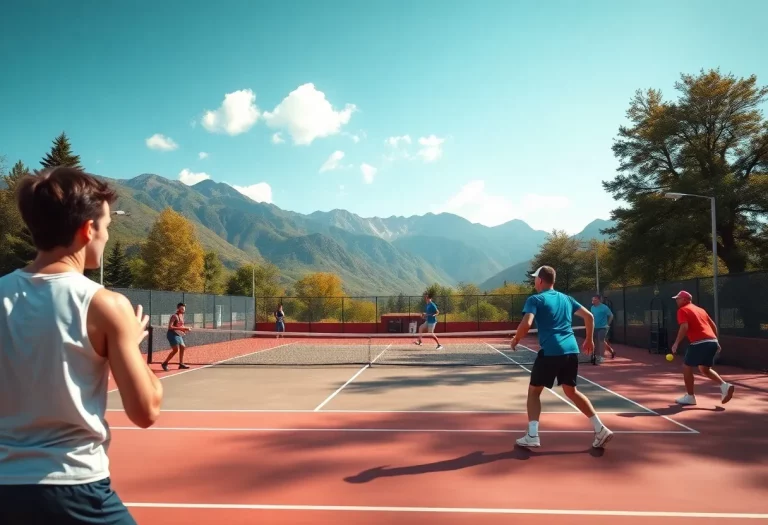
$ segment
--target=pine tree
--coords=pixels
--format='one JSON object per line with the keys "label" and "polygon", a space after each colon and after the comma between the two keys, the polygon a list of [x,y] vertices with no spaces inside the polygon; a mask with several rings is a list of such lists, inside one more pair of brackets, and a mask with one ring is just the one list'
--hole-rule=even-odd
{"label": "pine tree", "polygon": [[50,152],[45,156],[41,162],[42,168],[50,168],[60,166],[73,167],[71,168],[83,169],[80,163],[80,157],[72,153],[71,145],[68,138],[63,131],[54,141]]}
{"label": "pine tree", "polygon": [[124,251],[121,242],[117,240],[105,262],[104,275],[104,285],[108,287],[119,288],[126,288],[130,287],[133,281],[132,274]]}
{"label": "pine tree", "polygon": [[36,250],[30,233],[22,219],[17,206],[15,196],[15,189],[19,182],[29,171],[23,163],[19,160],[7,175],[1,175],[5,185],[5,189],[0,189],[0,276],[31,263],[36,255]]}

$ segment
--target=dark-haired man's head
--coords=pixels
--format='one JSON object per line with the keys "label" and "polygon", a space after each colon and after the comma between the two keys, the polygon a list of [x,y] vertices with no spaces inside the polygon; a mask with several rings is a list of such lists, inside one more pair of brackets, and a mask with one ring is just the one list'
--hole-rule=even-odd
{"label": "dark-haired man's head", "polygon": [[432,299],[432,294],[430,293],[425,293],[424,296],[425,302],[430,302]]}
{"label": "dark-haired man's head", "polygon": [[537,292],[541,292],[543,290],[551,289],[554,285],[556,277],[556,271],[550,266],[540,266],[532,275],[535,279],[534,285]]}
{"label": "dark-haired man's head", "polygon": [[108,240],[108,227],[111,221],[110,206],[117,198],[116,192],[106,184],[78,169],[66,167],[58,167],[45,170],[37,174],[24,177],[17,186],[17,202],[21,216],[29,230],[38,252],[50,254],[52,259],[78,255],[84,259],[84,267],[88,269],[98,268],[104,248]]}
{"label": "dark-haired man's head", "polygon": [[592,304],[596,306],[597,306],[602,303],[602,298],[601,296],[596,294],[597,295],[593,295],[592,300]]}

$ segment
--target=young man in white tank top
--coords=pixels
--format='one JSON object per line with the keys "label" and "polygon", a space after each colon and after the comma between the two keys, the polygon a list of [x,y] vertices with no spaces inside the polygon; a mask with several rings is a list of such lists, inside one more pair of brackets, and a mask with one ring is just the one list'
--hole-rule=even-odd
{"label": "young man in white tank top", "polygon": [[148,319],[139,306],[135,312],[125,296],[109,291],[84,276],[84,270],[98,268],[108,237],[111,204],[117,198],[113,190],[97,179],[73,168],[57,168],[24,178],[17,188],[18,207],[38,250],[36,259],[28,266],[0,278],[0,524],[7,525],[101,524],[132,525],[136,523],[111,487],[108,454],[110,431],[105,419],[109,370],[116,381],[127,415],[139,428],[151,427],[159,416],[163,387],[140,354],[139,345],[146,336]]}

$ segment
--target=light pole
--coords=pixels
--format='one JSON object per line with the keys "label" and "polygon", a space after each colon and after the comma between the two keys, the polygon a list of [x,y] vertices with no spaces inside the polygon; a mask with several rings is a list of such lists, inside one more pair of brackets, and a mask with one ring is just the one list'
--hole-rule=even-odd
{"label": "light pole", "polygon": [[600,296],[599,275],[599,270],[598,253],[597,241],[594,239],[588,242],[586,241],[581,241],[582,247],[587,248],[591,246],[595,248],[595,260],[596,282],[596,294]]}
{"label": "light pole", "polygon": [[[103,251],[100,260],[100,283],[103,287],[104,271],[104,255]],[[121,210],[116,210],[111,212],[111,215],[122,215],[127,216],[131,213]]]}
{"label": "light pole", "polygon": [[716,217],[716,201],[715,197],[694,194],[678,193],[669,192],[664,194],[664,197],[675,200],[685,197],[691,197],[709,199],[711,207],[711,227],[713,263],[713,283],[714,289],[713,293],[714,299],[714,318],[715,325],[719,328],[719,312],[718,289],[718,267],[717,244]]}

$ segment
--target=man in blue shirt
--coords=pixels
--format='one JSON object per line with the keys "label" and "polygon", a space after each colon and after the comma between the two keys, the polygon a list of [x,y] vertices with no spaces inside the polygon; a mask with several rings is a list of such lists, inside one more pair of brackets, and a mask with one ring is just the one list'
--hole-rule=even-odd
{"label": "man in blue shirt", "polygon": [[545,387],[551,389],[556,379],[566,395],[573,403],[593,424],[595,432],[593,447],[602,448],[613,437],[613,432],[603,425],[588,398],[577,390],[577,384],[579,357],[579,349],[572,326],[573,314],[583,318],[586,326],[586,338],[583,346],[585,353],[590,354],[594,349],[593,333],[594,323],[592,314],[572,298],[553,289],[556,273],[551,266],[541,266],[532,275],[535,279],[535,287],[538,293],[528,298],[523,309],[524,316],[511,343],[513,352],[536,320],[540,349],[533,366],[528,392],[527,408],[529,423],[528,433],[516,441],[519,446],[528,447],[539,447],[538,422],[541,412],[540,396]]}
{"label": "man in blue shirt", "polygon": [[[440,314],[437,305],[433,302],[431,293],[426,293],[424,297],[426,304],[425,314],[421,314],[426,318],[426,322],[419,326],[418,333],[420,334],[426,332],[431,333],[437,344],[437,351],[443,348],[435,334],[435,330],[437,322],[437,316]],[[419,334],[418,339],[415,343],[417,345],[422,345],[422,339]]]}
{"label": "man in blue shirt", "polygon": [[[592,360],[592,364],[597,364],[603,361],[609,327],[614,317],[609,307],[602,302],[600,295],[594,295],[592,301],[591,312],[594,318],[594,334],[595,350]],[[609,345],[608,348],[611,353],[612,357],[615,357],[615,353]]]}

